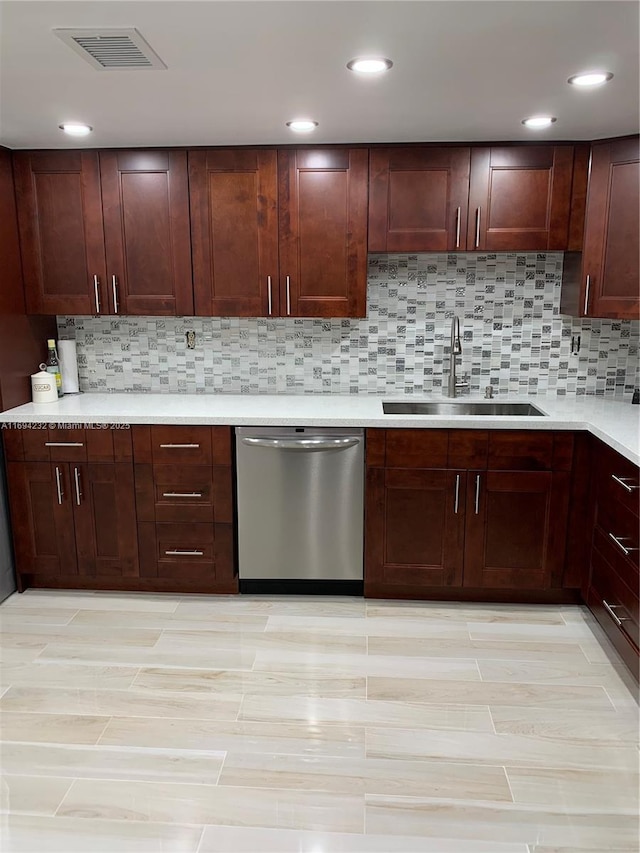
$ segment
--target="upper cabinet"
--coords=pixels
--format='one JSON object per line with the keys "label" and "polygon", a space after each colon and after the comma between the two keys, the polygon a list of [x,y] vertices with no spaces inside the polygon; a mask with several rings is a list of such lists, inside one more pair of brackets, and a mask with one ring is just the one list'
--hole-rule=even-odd
{"label": "upper cabinet", "polygon": [[469,187],[470,147],[415,147],[411,148],[377,148],[370,151],[369,247],[370,252],[439,252],[467,249],[467,222]]}
{"label": "upper cabinet", "polygon": [[280,316],[323,317],[362,317],[366,316],[368,155],[367,149],[345,149],[330,149],[282,150],[278,152],[280,282]]}
{"label": "upper cabinet", "polygon": [[[360,147],[179,149],[16,152],[13,156],[26,305],[28,314],[112,314],[260,317],[362,317],[366,316],[367,252],[565,252],[561,310],[575,316],[634,318],[639,317],[639,175],[638,137],[595,143],[481,146],[445,145]],[[591,167],[587,191],[588,158],[591,151]]]}
{"label": "upper cabinet", "polygon": [[191,151],[189,157],[193,259],[196,314],[204,315],[328,317],[363,317],[366,312],[366,253],[368,157],[367,149],[331,149],[280,150],[222,149]]}
{"label": "upper cabinet", "polygon": [[513,251],[562,251],[568,248],[574,150],[573,146],[536,146],[490,147],[472,148],[467,239],[467,249],[492,252]]}
{"label": "upper cabinet", "polygon": [[190,195],[195,311],[198,316],[267,316],[279,314],[278,270],[277,178],[277,152],[273,150],[241,149],[213,149],[189,151]]}
{"label": "upper cabinet", "polygon": [[566,256],[561,307],[563,312],[579,316],[621,319],[638,319],[640,315],[640,274],[639,267],[640,245],[640,165],[638,136],[594,144],[592,150],[583,254]]}
{"label": "upper cabinet", "polygon": [[451,146],[371,149],[369,221],[369,248],[370,252],[519,251],[563,251],[569,249],[574,163],[574,146],[534,146],[468,147]]}
{"label": "upper cabinet", "polygon": [[33,314],[95,314],[107,310],[105,283],[106,273],[98,153],[90,151],[43,151],[39,152],[19,152],[14,155],[14,167],[27,311]]}
{"label": "upper cabinet", "polygon": [[189,230],[188,191],[186,151],[110,151],[99,154],[91,151],[54,151],[50,152],[19,152],[14,155],[17,197],[27,307],[30,313],[55,314],[148,314],[167,315],[193,312]]}
{"label": "upper cabinet", "polygon": [[186,151],[130,151],[114,150],[100,153],[100,164],[109,310],[112,314],[149,315],[187,315],[193,313],[193,305],[187,164]]}

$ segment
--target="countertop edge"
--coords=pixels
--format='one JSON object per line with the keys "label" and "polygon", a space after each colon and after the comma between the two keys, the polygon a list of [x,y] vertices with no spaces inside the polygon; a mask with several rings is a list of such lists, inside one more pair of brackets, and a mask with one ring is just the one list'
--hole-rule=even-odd
{"label": "countertop edge", "polygon": [[[382,415],[382,397],[312,397],[308,396],[252,397],[218,397],[170,395],[104,395],[84,394],[41,405],[31,403],[0,413],[0,423],[2,430],[25,424],[98,426],[152,425],[237,426],[297,426],[426,429],[492,429],[542,431],[587,431],[633,463],[640,466],[640,451],[638,445],[639,410],[632,412],[630,404],[601,398],[586,399],[526,397],[545,412],[544,417],[415,415]],[[206,402],[221,410],[215,414],[198,412]],[[333,411],[323,415],[313,410],[333,402]],[[571,409],[566,413],[553,410],[565,407]]]}

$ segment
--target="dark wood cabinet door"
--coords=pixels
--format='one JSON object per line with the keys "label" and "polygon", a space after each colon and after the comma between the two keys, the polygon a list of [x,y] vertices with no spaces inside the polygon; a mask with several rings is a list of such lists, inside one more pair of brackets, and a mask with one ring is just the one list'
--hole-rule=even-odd
{"label": "dark wood cabinet door", "polygon": [[196,314],[206,316],[277,316],[279,312],[278,291],[278,248],[276,150],[219,149],[189,151],[191,223]]}
{"label": "dark wood cabinet door", "polygon": [[569,487],[569,472],[529,471],[469,471],[468,476],[466,511],[467,517],[465,541],[464,581],[465,587],[499,589],[544,590],[559,584],[564,563]]}
{"label": "dark wood cabinet door", "polygon": [[415,587],[461,586],[462,580],[465,504],[464,500],[466,472],[447,470],[371,468],[367,474],[367,492],[365,581],[367,586],[376,585]]}
{"label": "dark wood cabinet door", "polygon": [[433,252],[465,250],[467,243],[467,221],[469,186],[470,147],[412,148],[370,149],[369,224],[368,246],[370,252]]}
{"label": "dark wood cabinet door", "polygon": [[133,466],[129,463],[99,463],[77,464],[70,463],[69,467],[71,496],[75,521],[78,567],[80,575],[94,577],[138,577],[137,539]]}
{"label": "dark wood cabinet door", "polygon": [[77,574],[74,520],[69,465],[64,463],[32,462],[8,462],[7,469],[11,522],[16,560],[16,568],[19,575],[67,576]]}
{"label": "dark wood cabinet door", "polygon": [[112,313],[146,315],[188,315],[193,313],[193,294],[191,262],[187,160],[186,151],[113,150],[100,152],[100,169],[104,218],[109,303]]}
{"label": "dark wood cabinet door", "polygon": [[27,312],[34,314],[95,314],[108,313],[102,208],[97,152],[88,151],[40,151],[14,153],[14,167]]}
{"label": "dark wood cabinet door", "polygon": [[543,146],[481,147],[471,149],[471,165],[467,248],[490,252],[513,251],[565,251],[568,247],[574,148],[570,146]]}
{"label": "dark wood cabinet door", "polygon": [[280,268],[280,315],[304,317],[365,317],[366,310],[367,250],[368,150],[337,148],[333,149],[284,150],[278,151]]}
{"label": "dark wood cabinet door", "polygon": [[585,292],[583,304],[585,316],[636,319],[640,318],[640,174],[639,139],[635,137],[611,142],[593,144],[583,259],[583,289],[589,284],[589,292]]}

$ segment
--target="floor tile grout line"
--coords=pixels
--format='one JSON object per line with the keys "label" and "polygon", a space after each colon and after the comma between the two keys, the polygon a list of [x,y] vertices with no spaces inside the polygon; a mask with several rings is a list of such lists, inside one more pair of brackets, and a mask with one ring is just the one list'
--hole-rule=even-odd
{"label": "floor tile grout line", "polygon": [[194,853],[200,853],[202,845],[205,835],[207,825],[203,824],[201,827],[201,832],[200,837],[196,846]]}
{"label": "floor tile grout line", "polygon": [[480,661],[476,658],[474,661],[477,670],[478,676],[480,682],[484,682],[485,679],[483,677],[479,662]]}
{"label": "floor tile grout line", "polygon": [[102,745],[100,742],[106,731],[110,723],[114,720],[114,716],[112,715],[108,717],[107,716],[105,724],[101,732],[96,741],[93,745],[96,746]]}
{"label": "floor tile grout line", "polygon": [[495,723],[494,717],[491,709],[491,705],[486,705],[490,720],[493,730],[493,734],[497,735],[498,734]]}
{"label": "floor tile grout line", "polygon": [[75,783],[80,780],[76,777],[72,777],[70,784],[61,800],[56,809],[53,816],[55,818],[58,814],[59,811],[62,807],[64,802],[70,793]]}
{"label": "floor tile grout line", "polygon": [[515,806],[516,801],[514,796],[510,778],[507,769],[507,765],[501,765],[509,790],[512,802]]}
{"label": "floor tile grout line", "polygon": [[215,784],[215,786],[220,786],[220,779],[222,774],[223,768],[229,753],[229,751],[225,749],[223,758],[220,765]]}

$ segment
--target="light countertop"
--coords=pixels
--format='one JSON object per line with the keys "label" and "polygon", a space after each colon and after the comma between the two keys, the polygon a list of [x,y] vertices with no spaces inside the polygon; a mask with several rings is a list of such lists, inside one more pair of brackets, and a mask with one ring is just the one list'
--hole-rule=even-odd
{"label": "light countertop", "polygon": [[[421,396],[327,395],[263,395],[111,394],[86,393],[66,396],[55,403],[23,405],[0,414],[0,424],[30,423],[75,424],[81,423],[226,425],[237,426],[358,426],[362,427],[563,430],[587,430],[634,463],[640,466],[640,407],[627,402],[590,396],[575,397],[500,395],[493,402],[530,402],[545,413],[544,417],[492,416],[446,416],[384,415],[382,401],[451,401],[440,395]],[[483,398],[463,396],[458,401],[478,401]]]}

